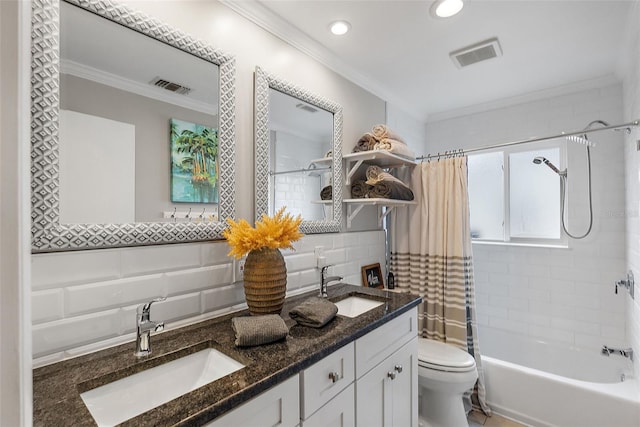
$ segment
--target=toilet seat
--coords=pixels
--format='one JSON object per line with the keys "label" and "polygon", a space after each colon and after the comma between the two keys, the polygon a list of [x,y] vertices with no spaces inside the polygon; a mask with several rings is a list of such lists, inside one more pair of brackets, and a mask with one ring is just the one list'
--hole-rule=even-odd
{"label": "toilet seat", "polygon": [[451,345],[429,339],[418,338],[418,365],[424,368],[446,372],[468,372],[476,369],[474,358],[468,353]]}

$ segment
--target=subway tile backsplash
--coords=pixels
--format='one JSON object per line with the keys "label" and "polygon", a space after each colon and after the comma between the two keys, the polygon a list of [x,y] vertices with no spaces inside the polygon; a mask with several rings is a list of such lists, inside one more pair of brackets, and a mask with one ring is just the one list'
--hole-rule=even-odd
{"label": "subway tile backsplash", "polygon": [[[136,306],[158,296],[168,297],[166,301],[155,303],[152,312],[152,319],[164,321],[169,329],[217,315],[245,308],[242,282],[233,283],[233,261],[227,255],[229,248],[225,241],[199,243],[33,255],[32,273],[34,280],[32,295],[33,349],[34,365],[39,366],[134,339]],[[378,262],[384,266],[385,252],[384,247],[385,237],[383,231],[365,231],[361,232],[309,235],[294,244],[296,251],[282,251],[287,262],[288,282],[288,293],[302,292],[318,286],[319,276],[314,253],[315,246],[323,246],[328,263],[332,264],[331,273],[344,276],[347,283],[361,284],[360,266]]]}

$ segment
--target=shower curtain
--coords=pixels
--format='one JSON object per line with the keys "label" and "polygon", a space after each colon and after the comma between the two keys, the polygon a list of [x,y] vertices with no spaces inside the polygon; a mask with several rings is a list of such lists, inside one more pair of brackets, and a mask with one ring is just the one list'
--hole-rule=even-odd
{"label": "shower curtain", "polygon": [[416,205],[394,210],[390,216],[391,246],[390,270],[394,275],[396,287],[420,295],[423,299],[419,320],[423,337],[448,343],[469,352],[475,359],[479,378],[473,391],[465,394],[465,409],[471,410],[472,403],[490,416],[490,409],[486,403],[484,379],[477,336],[469,213],[467,177],[467,156],[421,163],[401,177],[406,182],[410,181],[415,197]]}

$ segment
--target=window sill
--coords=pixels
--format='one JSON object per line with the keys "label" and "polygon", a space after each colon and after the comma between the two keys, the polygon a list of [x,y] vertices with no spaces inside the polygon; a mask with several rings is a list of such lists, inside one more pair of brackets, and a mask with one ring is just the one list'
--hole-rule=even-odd
{"label": "window sill", "polygon": [[549,248],[552,249],[570,249],[567,243],[550,244],[544,243],[520,243],[508,242],[488,241],[484,241],[472,240],[472,244],[491,246],[499,246],[522,247]]}

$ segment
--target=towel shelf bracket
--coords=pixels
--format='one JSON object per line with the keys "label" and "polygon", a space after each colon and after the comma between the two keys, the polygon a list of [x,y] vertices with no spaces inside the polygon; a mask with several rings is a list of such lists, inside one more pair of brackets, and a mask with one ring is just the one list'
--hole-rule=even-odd
{"label": "towel shelf bracket", "polygon": [[396,200],[392,199],[378,198],[365,198],[361,199],[346,199],[342,201],[347,205],[347,229],[351,228],[352,221],[362,209],[365,206],[374,205],[378,207],[378,225],[381,226],[384,219],[388,216],[391,211],[397,207],[402,207],[416,204],[415,201]]}

